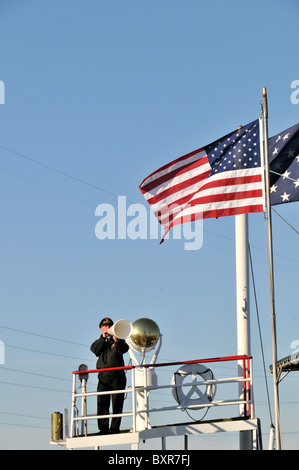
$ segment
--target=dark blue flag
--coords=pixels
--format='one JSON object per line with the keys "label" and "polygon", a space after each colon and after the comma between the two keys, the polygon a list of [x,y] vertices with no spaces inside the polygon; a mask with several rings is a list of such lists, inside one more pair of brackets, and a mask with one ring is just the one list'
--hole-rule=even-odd
{"label": "dark blue flag", "polygon": [[290,202],[294,202],[299,200],[299,123],[291,127],[274,136],[269,139],[269,155],[270,177],[270,187],[271,205],[284,204]]}

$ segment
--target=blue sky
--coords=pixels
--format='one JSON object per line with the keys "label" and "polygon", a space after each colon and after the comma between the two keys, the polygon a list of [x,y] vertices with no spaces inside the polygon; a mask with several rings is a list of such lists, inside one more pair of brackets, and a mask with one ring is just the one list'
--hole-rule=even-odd
{"label": "blue sky", "polygon": [[[299,105],[291,102],[291,83],[298,78],[298,2],[290,0],[252,1],[244,6],[235,0],[206,2],[195,0],[134,1],[70,0],[40,1],[0,0],[1,81],[5,84],[5,104],[0,105],[0,129],[1,299],[0,339],[5,345],[5,364],[1,365],[0,449],[54,449],[50,444],[50,414],[71,405],[71,372],[84,362],[94,369],[95,360],[88,347],[99,334],[98,324],[103,316],[135,320],[141,317],[151,318],[159,324],[163,337],[161,360],[176,361],[236,354],[234,218],[204,221],[203,247],[196,251],[184,251],[184,240],[167,240],[162,246],[157,239],[100,240],[95,236],[96,208],[101,204],[109,204],[117,211],[118,196],[126,196],[127,206],[136,203],[146,206],[138,186],[148,174],[174,159],[206,144],[259,117],[263,86],[267,86],[269,103],[269,134],[274,135],[298,122]],[[279,358],[291,354],[291,343],[297,340],[298,320],[296,289],[298,285],[298,235],[273,213],[275,280]],[[251,242],[267,366],[271,362],[270,317],[263,214],[249,216]],[[298,449],[299,430],[298,425],[299,405],[295,397],[298,378],[293,372],[281,384],[281,414],[284,448]],[[269,423],[254,303],[252,298],[252,353],[254,357],[256,413],[262,420],[264,444],[268,443]],[[193,445],[203,448],[238,446],[237,442],[223,436],[205,438]],[[275,208],[289,223],[298,229],[298,204],[294,203]]]}

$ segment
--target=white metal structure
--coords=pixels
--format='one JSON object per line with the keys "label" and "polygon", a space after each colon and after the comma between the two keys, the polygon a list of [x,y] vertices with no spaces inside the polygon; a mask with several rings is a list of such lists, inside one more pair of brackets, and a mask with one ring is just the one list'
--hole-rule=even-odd
{"label": "white metal structure", "polygon": [[[121,368],[131,372],[131,378],[130,385],[124,390],[109,392],[86,392],[86,381],[82,379],[82,391],[78,394],[76,382],[79,374],[96,374],[100,370],[78,371],[73,372],[72,408],[71,415],[70,435],[59,441],[51,441],[51,443],[66,446],[67,449],[90,448],[100,449],[100,447],[111,446],[130,445],[132,450],[138,450],[140,441],[156,438],[161,438],[162,449],[166,449],[166,438],[173,436],[184,436],[184,445],[187,450],[187,436],[221,432],[227,432],[252,431],[252,449],[261,449],[261,443],[259,429],[259,420],[254,417],[254,410],[252,388],[252,356],[238,356],[159,364],[152,364],[134,365]],[[111,394],[114,393],[125,393],[131,396],[131,409],[123,412],[122,417],[130,420],[130,428],[117,434],[101,435],[88,433],[88,423],[102,417],[100,416],[87,414],[87,400],[93,399],[100,394]],[[155,369],[176,366],[182,367],[194,365],[195,370],[207,370],[202,364],[220,363],[229,361],[234,361],[243,365],[243,372],[242,377],[238,376],[227,378],[202,380],[203,376],[196,374],[186,374],[186,382],[172,383],[161,385],[148,386],[146,381],[148,376],[147,369],[155,366]],[[237,408],[236,416],[224,419],[216,419],[209,421],[197,421],[181,422],[174,424],[165,424],[165,420],[169,411],[181,410],[208,409],[228,406]],[[151,407],[148,398],[153,390],[163,390],[169,392],[169,405],[161,407]],[[177,387],[181,390],[190,390],[183,396],[185,400],[183,406],[173,399],[173,390]],[[144,372],[145,386],[136,386],[135,376],[136,370],[141,368]],[[215,400],[215,391],[221,395],[221,389],[225,389],[230,383],[229,392],[234,394],[229,397],[221,398]],[[144,409],[139,409],[137,405],[137,394],[144,393]],[[150,421],[154,415],[162,419],[162,423],[154,426]],[[145,416],[143,429],[138,426],[139,414]],[[78,399],[82,400],[81,414],[78,409],[76,403]],[[205,399],[212,387],[214,393],[210,400]],[[243,416],[240,417],[238,410],[241,405],[243,409]],[[197,402],[192,405],[192,397],[195,393]],[[242,384],[242,396],[239,395],[239,384]],[[116,416],[110,413],[109,417]],[[199,398],[203,397],[201,404]]]}

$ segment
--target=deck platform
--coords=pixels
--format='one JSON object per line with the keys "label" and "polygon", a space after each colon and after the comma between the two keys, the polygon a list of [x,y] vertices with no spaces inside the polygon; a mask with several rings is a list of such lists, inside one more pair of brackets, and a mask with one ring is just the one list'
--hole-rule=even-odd
{"label": "deck platform", "polygon": [[222,432],[231,432],[252,431],[253,441],[253,449],[260,449],[259,436],[259,419],[246,419],[232,418],[210,421],[195,421],[184,423],[180,423],[164,426],[154,426],[148,429],[136,432],[132,432],[128,430],[120,432],[119,434],[111,434],[105,435],[93,434],[85,436],[71,437],[60,442],[56,441],[52,441],[51,443],[65,446],[69,450],[75,449],[92,448],[97,449],[109,446],[113,446],[130,445],[132,450],[138,450],[140,442],[151,439],[157,438],[161,438],[161,448],[166,450],[166,438],[181,436],[185,438],[185,449],[187,446],[187,438],[191,435],[212,434]]}

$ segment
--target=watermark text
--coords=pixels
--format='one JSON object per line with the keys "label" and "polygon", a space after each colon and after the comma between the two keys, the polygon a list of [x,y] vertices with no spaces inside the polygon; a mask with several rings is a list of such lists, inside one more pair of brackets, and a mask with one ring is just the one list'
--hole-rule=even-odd
{"label": "watermark text", "polygon": [[293,342],[292,340],[291,346],[290,344],[292,350],[294,350],[291,354],[291,362],[296,365],[297,364],[299,363],[299,340],[294,340]]}
{"label": "watermark text", "polygon": [[5,104],[5,85],[3,81],[1,79],[0,81],[0,104]]}
{"label": "watermark text", "polygon": [[290,99],[292,104],[296,104],[295,105],[299,103],[299,80],[293,80],[291,83],[290,88],[295,90],[291,93]]}
{"label": "watermark text", "polygon": [[[164,234],[164,230],[151,210],[149,212],[143,204],[133,203],[127,206],[126,196],[118,196],[117,207],[115,207],[111,204],[103,203],[97,206],[95,212],[95,216],[99,218],[95,227],[95,235],[100,240],[110,239],[111,240],[122,240],[126,239],[135,240],[140,239],[161,240]],[[203,241],[203,220],[196,220],[196,221],[176,225],[165,235],[164,239],[184,239],[184,250],[198,250],[202,247]],[[176,206],[171,207],[172,215],[179,211]]]}
{"label": "watermark text", "polygon": [[5,364],[5,346],[3,342],[3,341],[0,340],[0,364]]}

